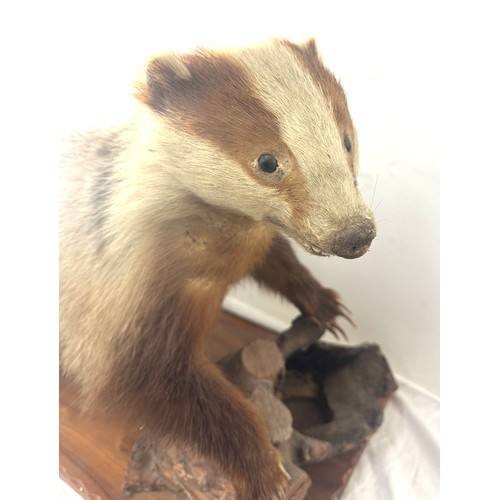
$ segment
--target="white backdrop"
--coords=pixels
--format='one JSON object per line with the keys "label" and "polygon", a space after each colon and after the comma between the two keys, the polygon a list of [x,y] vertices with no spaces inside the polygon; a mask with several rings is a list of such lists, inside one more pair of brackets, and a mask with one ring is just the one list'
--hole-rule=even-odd
{"label": "white backdrop", "polygon": [[[314,1],[297,4],[290,2],[254,2],[247,4],[228,2],[176,2],[175,6],[166,2],[100,4],[98,9],[63,3],[62,27],[68,54],[60,62],[66,70],[60,91],[68,104],[62,110],[62,128],[88,126],[127,118],[129,86],[144,58],[164,48],[183,50],[200,45],[246,45],[270,36],[285,37],[300,41],[314,35],[326,63],[340,79],[346,91],[352,115],[359,134],[360,152],[360,188],[373,207],[378,221],[378,235],[367,255],[355,261],[309,256],[299,248],[299,257],[326,285],[338,290],[353,313],[358,329],[345,325],[352,342],[370,341],[378,343],[388,358],[393,370],[439,396],[439,175],[434,147],[438,134],[434,122],[434,71],[438,61],[433,50],[440,36],[433,25],[432,9],[420,2],[413,5],[401,2],[382,0],[378,2],[346,2],[330,4]],[[277,328],[288,323],[297,313],[293,307],[265,294],[248,283],[232,292],[227,307]]]}
{"label": "white backdrop", "polygon": [[[330,0],[225,2],[218,1],[64,2],[5,2],[0,9],[3,69],[1,108],[3,165],[0,202],[2,206],[2,282],[8,302],[2,313],[4,347],[2,395],[19,410],[2,414],[3,427],[11,430],[8,439],[10,463],[24,463],[26,453],[16,437],[21,434],[38,445],[31,449],[31,462],[41,465],[29,471],[36,493],[49,491],[57,460],[57,371],[58,355],[57,332],[57,154],[53,139],[73,126],[89,126],[126,117],[127,83],[141,59],[161,47],[182,49],[205,43],[245,44],[269,35],[302,39],[315,34],[325,58],[345,86],[361,142],[361,187],[370,201],[378,178],[373,204],[379,221],[379,234],[370,253],[356,262],[305,258],[324,281],[341,291],[359,326],[350,339],[379,341],[395,371],[438,395],[438,228],[436,156],[432,145],[439,145],[442,182],[442,272],[444,277],[442,299],[442,379],[446,390],[445,419],[442,436],[448,443],[444,498],[491,498],[498,470],[495,460],[487,460],[496,443],[497,398],[491,386],[498,380],[497,333],[498,294],[490,290],[498,283],[499,263],[494,238],[498,208],[498,117],[500,113],[498,58],[498,16],[492,2]],[[25,468],[13,467],[2,491],[19,497],[19,484],[26,484]],[[267,310],[279,327],[295,312],[274,305]],[[42,417],[33,420],[33,409],[50,412],[51,433]],[[253,298],[247,298],[242,307],[256,305]],[[486,457],[480,460],[466,460],[472,456]]]}
{"label": "white backdrop", "polygon": [[[443,35],[434,22],[435,3],[380,0],[376,2],[275,2],[258,0],[246,3],[226,2],[101,2],[97,5],[61,3],[55,14],[61,59],[56,62],[63,77],[51,83],[62,105],[58,112],[61,135],[73,128],[90,127],[128,119],[131,85],[144,58],[163,49],[188,50],[199,45],[219,46],[255,43],[267,37],[287,37],[299,42],[315,35],[324,60],[342,82],[360,139],[360,188],[375,211],[379,233],[368,254],[354,261],[310,256],[298,248],[298,256],[324,284],[338,290],[353,313],[358,329],[345,325],[352,342],[378,342],[398,377],[400,389],[388,405],[383,425],[369,445],[344,496],[352,500],[407,499],[421,500],[435,498],[439,489],[439,400],[426,392],[439,396],[439,175],[435,145],[439,137],[435,108],[439,105],[435,79],[439,53],[434,50]],[[284,328],[298,312],[291,306],[247,283],[233,289],[226,301],[227,308],[274,328]]]}

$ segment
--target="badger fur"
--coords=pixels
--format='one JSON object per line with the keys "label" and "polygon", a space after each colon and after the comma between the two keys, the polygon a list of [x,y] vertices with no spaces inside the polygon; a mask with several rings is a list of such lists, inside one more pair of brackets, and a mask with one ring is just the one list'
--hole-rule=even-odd
{"label": "badger fur", "polygon": [[241,499],[268,499],[279,495],[285,479],[278,455],[270,442],[265,426],[247,400],[227,381],[205,355],[205,342],[229,286],[247,276],[290,300],[299,310],[333,332],[342,332],[335,320],[345,313],[335,292],[322,287],[297,260],[286,237],[292,238],[313,254],[357,258],[366,252],[375,234],[374,218],[357,188],[358,152],[357,139],[342,87],[321,61],[314,40],[299,45],[282,40],[228,52],[201,50],[186,55],[164,54],[149,61],[143,80],[137,84],[137,110],[128,123],[120,127],[71,136],[62,161],[60,235],[60,338],[62,371],[80,386],[83,406],[124,412],[145,426],[156,439],[176,439],[217,462],[232,481]]}

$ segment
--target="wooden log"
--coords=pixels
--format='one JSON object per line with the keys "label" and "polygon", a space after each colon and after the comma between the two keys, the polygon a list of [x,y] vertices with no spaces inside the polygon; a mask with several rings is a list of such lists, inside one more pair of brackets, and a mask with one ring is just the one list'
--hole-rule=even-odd
{"label": "wooden log", "polygon": [[[256,340],[222,358],[218,364],[223,372],[250,400],[267,425],[272,441],[281,453],[284,466],[290,477],[285,493],[286,500],[304,500],[311,485],[310,470],[316,464],[327,464],[341,453],[352,452],[349,476],[362,448],[381,422],[383,403],[396,387],[388,365],[377,346],[367,345],[348,347],[316,342],[323,332],[311,319],[300,317],[276,340]],[[218,467],[188,449],[172,444],[153,443],[146,434],[134,445],[124,486],[124,492],[129,495],[147,491],[163,491],[178,500],[189,498],[204,499],[236,500],[234,488]],[[313,486],[313,491],[324,491],[317,487]],[[342,489],[347,480],[342,477]]]}
{"label": "wooden log", "polygon": [[319,340],[324,331],[315,321],[310,318],[303,316],[298,316],[292,323],[290,328],[279,335],[277,339],[277,344],[282,353],[285,360],[292,354],[295,352],[305,348]]}
{"label": "wooden log", "polygon": [[319,417],[313,420],[301,418],[300,413],[312,414],[309,397],[296,398],[297,388],[285,387],[281,389],[293,401],[288,406],[292,408],[294,415],[294,425],[307,435],[331,443],[333,455],[347,452],[356,448],[365,443],[381,424],[383,416],[383,407],[388,396],[396,390],[397,386],[389,367],[378,346],[366,343],[356,347],[345,347],[322,343],[316,343],[305,350],[295,353],[289,360],[288,366],[294,370],[298,370],[305,379],[305,373],[319,384],[322,393],[318,399],[322,403],[323,423]]}
{"label": "wooden log", "polygon": [[274,340],[266,339],[257,339],[240,349],[225,356],[217,363],[227,378],[243,392],[246,396],[250,396],[257,385],[266,385],[272,392],[274,383],[279,373],[283,372],[285,364],[283,357]]}

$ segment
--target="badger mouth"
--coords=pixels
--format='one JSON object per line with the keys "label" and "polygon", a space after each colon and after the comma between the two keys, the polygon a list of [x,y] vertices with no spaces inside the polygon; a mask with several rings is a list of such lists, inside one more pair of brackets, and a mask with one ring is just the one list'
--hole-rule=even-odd
{"label": "badger mouth", "polygon": [[364,255],[370,248],[372,241],[376,234],[376,230],[374,225],[354,226],[354,232],[351,228],[345,235],[345,230],[341,230],[335,233],[326,247],[317,241],[314,243],[298,234],[292,229],[286,226],[279,221],[268,217],[268,221],[281,230],[281,232],[295,241],[309,253],[313,255],[325,257],[330,256],[335,256],[347,259],[356,259]]}
{"label": "badger mouth", "polygon": [[332,256],[333,254],[325,252],[318,247],[309,243],[296,239],[297,242],[309,253],[317,256],[321,256],[325,257]]}
{"label": "badger mouth", "polygon": [[288,227],[283,224],[278,220],[272,217],[266,217],[267,221],[278,228],[284,234],[289,237],[296,242],[309,253],[317,256],[328,257],[333,255],[330,251],[326,251],[316,244],[310,242],[303,238],[299,236],[292,230]]}

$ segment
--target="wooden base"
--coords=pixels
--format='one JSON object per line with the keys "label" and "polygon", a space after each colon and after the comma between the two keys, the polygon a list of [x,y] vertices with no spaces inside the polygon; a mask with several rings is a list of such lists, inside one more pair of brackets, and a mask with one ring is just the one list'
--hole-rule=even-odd
{"label": "wooden base", "polygon": [[[76,404],[76,392],[69,382],[62,380],[60,390],[60,476],[85,499],[100,500],[117,500],[127,498],[123,492],[124,480],[131,450],[140,433],[140,429],[132,428],[122,421],[97,416],[85,417],[78,412]],[[304,465],[301,467],[313,481],[305,498],[309,500],[339,499],[366,444],[366,439],[360,439],[356,446],[344,447],[349,451],[342,452],[320,463]],[[240,348],[256,338],[274,339],[275,335],[257,326],[226,313],[221,313],[209,347],[213,359],[219,359],[225,354]],[[297,385],[281,388],[288,392],[289,406],[294,416],[294,426],[304,413],[303,403],[306,399],[297,398]],[[154,499],[175,500],[179,495],[164,492],[140,492],[133,497],[137,500],[150,500]],[[297,492],[297,498],[304,498],[304,480],[300,483],[302,490]],[[383,406],[385,399],[379,399],[378,404]],[[215,498],[208,495],[193,498]],[[395,386],[387,390],[388,394],[394,390]],[[158,484],[159,488],[164,488],[166,484]],[[299,387],[299,393],[304,390]]]}

